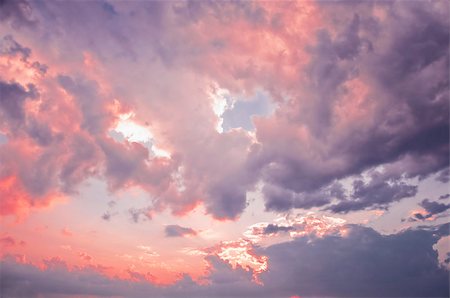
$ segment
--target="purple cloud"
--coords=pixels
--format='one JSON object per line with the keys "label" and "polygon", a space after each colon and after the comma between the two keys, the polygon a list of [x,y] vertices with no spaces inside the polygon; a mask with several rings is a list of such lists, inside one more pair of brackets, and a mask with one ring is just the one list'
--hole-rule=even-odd
{"label": "purple cloud", "polygon": [[167,225],[164,230],[165,232],[166,237],[179,237],[194,236],[198,233],[196,231],[191,228],[184,227],[177,225]]}

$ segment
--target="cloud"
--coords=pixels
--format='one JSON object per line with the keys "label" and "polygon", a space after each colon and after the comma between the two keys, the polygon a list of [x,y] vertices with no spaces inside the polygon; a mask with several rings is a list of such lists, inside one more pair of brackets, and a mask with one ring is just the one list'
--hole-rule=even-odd
{"label": "cloud", "polygon": [[23,124],[24,126],[25,116],[24,105],[26,100],[30,99],[33,100],[38,96],[36,88],[34,85],[30,84],[25,89],[22,85],[15,83],[9,83],[0,81],[0,112],[2,116],[2,126],[6,126],[12,129],[19,129]]}
{"label": "cloud", "polygon": [[377,297],[398,296],[416,296],[421,297],[444,296],[448,295],[448,271],[439,265],[437,258],[437,253],[432,247],[441,236],[433,234],[448,227],[435,228],[433,232],[421,230],[407,230],[393,235],[382,235],[371,229],[358,226],[349,226],[349,233],[344,237],[328,236],[310,241],[308,237],[297,238],[295,241],[277,244],[261,251],[268,256],[270,272],[261,276],[262,281],[267,283],[268,289],[272,286],[282,290],[285,295],[316,296],[361,296]]}
{"label": "cloud", "polygon": [[[414,210],[411,212],[412,214],[407,220],[411,222],[417,221],[430,220],[434,220],[438,217],[445,217],[446,215],[444,212],[450,209],[450,204],[441,203],[436,201],[431,201],[428,199],[423,199],[419,204],[424,210]],[[440,196],[445,198],[447,196]],[[406,219],[402,219],[403,222]]]}
{"label": "cloud", "polygon": [[10,236],[5,236],[0,239],[0,243],[2,244],[2,247],[14,246],[16,243],[15,239]]}
{"label": "cloud", "polygon": [[439,196],[439,198],[437,199],[442,200],[450,198],[450,194],[447,194]]}
{"label": "cloud", "polygon": [[[213,295],[219,297],[242,296],[253,297],[325,296],[394,297],[448,297],[448,270],[440,266],[433,245],[442,237],[448,234],[448,225],[429,227],[425,229],[411,229],[389,235],[382,235],[370,228],[350,225],[348,233],[344,236],[332,235],[316,238],[306,235],[291,241],[277,244],[264,248],[254,248],[254,252],[267,255],[268,271],[262,271],[259,275],[263,285],[252,282],[253,269],[235,266],[212,255],[205,257],[210,265],[210,272],[204,279],[207,283],[197,284],[186,274],[177,283],[163,287],[157,287],[148,282],[146,277],[138,276],[132,281],[106,277],[91,267],[68,269],[64,262],[57,258],[47,260],[47,268],[42,270],[29,264],[18,263],[11,257],[2,260],[0,268],[2,276],[1,292],[9,297],[36,297],[40,295],[58,295],[62,293],[69,295],[78,295],[132,297],[147,297],[151,295],[155,297],[209,297]],[[237,248],[241,246],[231,246]]]}
{"label": "cloud", "polygon": [[[340,212],[371,208],[415,195],[415,186],[400,182],[401,177],[424,177],[442,171],[448,164],[448,106],[446,101],[448,80],[448,21],[444,17],[449,11],[438,3],[432,7],[419,2],[409,3],[398,2],[377,6],[386,13],[386,18],[380,19],[372,14],[373,3],[365,2],[345,11],[347,4],[319,3],[325,14],[336,17],[331,23],[318,32],[316,45],[308,47],[311,58],[305,69],[306,80],[299,82],[299,87],[290,94],[286,103],[280,106],[273,118],[256,120],[256,136],[261,145],[256,158],[261,164],[264,181],[287,194],[279,196],[266,193],[266,205],[269,210],[284,210],[297,207],[308,208],[331,203],[331,197],[323,196],[305,203],[305,197],[343,178],[358,175],[381,164],[392,176],[371,186],[355,185],[355,197],[346,198],[331,209]],[[389,180],[396,181],[394,186],[384,184]],[[384,192],[379,198],[374,192],[378,191]],[[419,29],[418,23],[424,24]],[[337,18],[336,9],[340,12]]]}
{"label": "cloud", "polygon": [[180,237],[193,236],[197,235],[197,232],[194,230],[190,228],[182,227],[178,225],[167,225],[164,230],[165,232],[166,237]]}
{"label": "cloud", "polygon": [[243,238],[254,244],[261,245],[268,240],[272,244],[307,235],[311,237],[322,237],[330,235],[343,235],[348,231],[345,227],[345,220],[340,218],[316,215],[312,213],[304,214],[289,214],[283,217],[279,217],[271,223],[266,222],[262,222],[249,226],[243,234]]}
{"label": "cloud", "polygon": [[13,28],[19,28],[23,26],[29,26],[36,25],[36,20],[33,19],[32,13],[30,13],[31,7],[28,1],[22,0],[15,1],[11,0],[5,0],[0,3],[0,21],[10,23]]}
{"label": "cloud", "polygon": [[0,177],[0,192],[2,195],[2,208],[0,208],[0,215],[3,216],[13,214],[20,218],[21,217],[28,214],[31,208],[41,208],[46,207],[57,201],[62,201],[63,197],[57,193],[47,193],[46,195],[36,196],[32,196],[15,175],[9,175],[11,176]]}
{"label": "cloud", "polygon": [[281,232],[288,232],[294,229],[294,227],[290,226],[281,226],[274,224],[268,224],[264,229],[264,233],[267,234],[275,234]]}
{"label": "cloud", "polygon": [[[106,212],[102,214],[101,218],[106,221],[112,220],[110,219],[115,215],[117,215],[117,213],[111,213],[110,211],[106,211]],[[132,217],[133,219],[133,221],[138,222],[138,218],[135,216],[133,214],[134,214],[136,213],[132,213]],[[136,217],[136,221],[135,219]]]}
{"label": "cloud", "polygon": [[450,208],[450,204],[445,204],[437,202],[430,201],[429,199],[424,199],[420,204],[428,213],[432,214],[432,215],[441,213],[449,209]]}
{"label": "cloud", "polygon": [[103,220],[108,221],[110,220],[111,216],[112,215],[108,212],[105,212],[101,217]]}
{"label": "cloud", "polygon": [[147,256],[154,257],[158,257],[159,255],[158,253],[154,251],[151,247],[142,245],[138,245],[140,246],[137,246],[137,248],[143,251]]}
{"label": "cloud", "polygon": [[[17,199],[13,200],[2,209],[2,214],[20,214],[19,210],[28,210],[32,206],[45,206],[58,197],[76,192],[79,184],[90,177],[101,173],[108,181],[108,185],[113,190],[139,184],[148,191],[156,192],[164,190],[170,180],[172,166],[168,160],[156,158],[150,161],[147,149],[136,143],[117,143],[106,135],[118,118],[116,107],[118,105],[98,82],[83,76],[55,75],[53,71],[49,74],[42,71],[38,77],[34,71],[38,62],[28,62],[32,57],[32,51],[18,43],[12,36],[6,36],[1,42],[0,55],[7,59],[0,62],[17,67],[24,76],[15,74],[15,67],[5,67],[5,77],[17,78],[20,82],[0,80],[0,129],[9,141],[0,148],[0,159],[3,165],[0,171],[4,194],[10,193],[8,197]],[[71,114],[70,120],[64,116]],[[10,187],[11,182],[17,186]]]}
{"label": "cloud", "polygon": [[[9,161],[7,169],[14,173],[32,196],[44,196],[51,192],[74,193],[81,182],[95,175],[105,179],[112,191],[138,186],[150,193],[149,206],[155,213],[167,208],[177,215],[185,214],[202,202],[208,213],[217,219],[237,219],[247,206],[247,194],[260,180],[263,184],[267,210],[282,211],[319,207],[341,213],[364,209],[387,208],[393,203],[415,195],[417,185],[409,184],[406,179],[441,174],[438,179],[445,181],[449,153],[448,96],[448,7],[438,0],[429,6],[421,2],[400,2],[389,3],[362,2],[349,8],[348,3],[295,2],[282,4],[233,2],[217,4],[207,3],[133,3],[108,5],[94,2],[88,5],[26,2],[3,2],[8,20],[25,14],[37,20],[36,33],[13,29],[14,35],[3,39],[2,54],[19,61],[20,67],[38,72],[33,62],[49,66],[40,76],[27,75],[28,71],[21,71],[18,77],[10,66],[4,77],[17,78],[17,82],[3,80],[3,93],[14,99],[3,103],[0,108],[7,127],[8,144],[2,145],[1,160],[8,159],[13,146],[39,145],[38,153],[33,155],[22,152],[21,157],[31,166]],[[109,134],[118,123],[120,115],[129,111],[137,115],[133,120],[153,135],[152,144],[170,153],[167,157],[153,156],[145,144],[110,138]],[[383,166],[386,176],[353,184],[349,195],[343,195],[336,187],[347,178],[357,179],[360,174]],[[214,111],[214,94],[211,90],[227,90],[235,100],[233,107],[219,117]],[[241,128],[218,133],[215,127],[223,120],[226,127],[254,128],[253,133]],[[53,51],[45,51],[41,40],[51,41]],[[273,113],[267,114],[268,105],[276,107]],[[39,53],[41,60],[36,62],[32,53]],[[255,113],[267,115],[261,117],[248,118]],[[27,45],[22,45],[15,39],[26,41]],[[268,96],[263,101],[259,92]],[[25,108],[33,101],[33,108]]]}
{"label": "cloud", "polygon": [[81,259],[87,262],[93,261],[91,260],[94,258],[91,258],[93,257],[84,252],[79,252],[78,255]]}
{"label": "cloud", "polygon": [[60,85],[66,92],[72,96],[82,116],[81,124],[79,123],[80,127],[85,130],[94,135],[107,131],[108,128],[112,126],[115,116],[112,111],[108,109],[108,104],[112,104],[104,95],[100,93],[98,84],[94,81],[87,80],[83,77],[75,78],[65,75],[58,75],[57,80]]}
{"label": "cloud", "polygon": [[334,212],[343,212],[343,213],[351,211],[364,209],[368,207],[374,208],[386,208],[388,204],[409,197],[414,197],[417,192],[417,186],[408,184],[400,180],[393,179],[375,171],[372,173],[370,182],[366,183],[360,179],[353,181],[353,192],[351,196],[344,199],[340,202],[329,207],[330,210]]}
{"label": "cloud", "polygon": [[129,215],[131,216],[131,220],[135,223],[141,222],[140,221],[142,217],[144,221],[147,220],[151,220],[152,218],[152,210],[149,208],[142,208],[138,209],[134,208],[132,208],[128,210]]}
{"label": "cloud", "polygon": [[[236,220],[248,205],[247,194],[261,184],[267,211],[280,212],[316,208],[337,213],[388,208],[395,203],[416,196],[422,179],[433,175],[439,182],[448,183],[449,145],[448,101],[449,69],[449,11],[446,1],[342,2],[194,2],[104,3],[0,1],[0,21],[8,35],[0,40],[0,135],[8,139],[0,145],[0,176],[1,216],[24,214],[77,193],[81,184],[91,178],[103,179],[112,193],[137,186],[148,193],[148,206],[128,209],[129,218],[138,224],[167,209],[179,217],[200,205],[216,220]],[[413,296],[447,295],[446,271],[435,264],[433,244],[443,229],[423,228],[386,236],[330,217],[298,216],[251,226],[240,239],[219,245],[206,256],[212,270],[201,287],[185,275],[173,286],[154,288],[151,273],[128,270],[132,282],[106,277],[91,267],[68,270],[60,258],[48,259],[46,271],[6,259],[1,267],[3,289],[8,296],[93,295],[137,297],[158,296],[263,296],[296,295]],[[130,114],[140,131],[121,138],[112,137],[123,115]],[[447,204],[425,200],[420,205],[425,211],[415,218],[446,214]],[[167,237],[196,236],[195,229],[170,224],[164,228]],[[233,103],[218,112],[216,100],[224,89]],[[109,209],[101,218],[108,221],[113,214]],[[82,252],[78,255],[86,260],[90,256]],[[253,283],[251,279],[263,282],[264,286]],[[157,148],[167,155],[154,154]]]}

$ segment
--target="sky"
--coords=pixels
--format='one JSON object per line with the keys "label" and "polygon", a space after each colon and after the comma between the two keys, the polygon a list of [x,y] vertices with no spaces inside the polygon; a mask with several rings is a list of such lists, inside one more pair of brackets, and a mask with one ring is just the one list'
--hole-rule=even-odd
{"label": "sky", "polygon": [[101,297],[448,297],[450,264],[449,115],[449,2],[441,1],[85,1],[2,0],[0,10],[0,297],[96,298]]}

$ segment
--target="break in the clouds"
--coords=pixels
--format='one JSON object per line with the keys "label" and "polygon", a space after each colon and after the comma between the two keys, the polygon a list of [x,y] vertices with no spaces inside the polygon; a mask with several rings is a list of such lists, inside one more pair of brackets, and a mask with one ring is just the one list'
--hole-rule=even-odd
{"label": "break in the clouds", "polygon": [[[442,232],[448,219],[448,199],[449,165],[449,7],[445,1],[299,1],[277,2],[241,1],[175,1],[127,2],[115,1],[65,2],[0,0],[0,215],[6,223],[0,232],[2,247],[2,290],[10,296],[115,295],[127,297],[163,296],[293,296],[448,296],[448,268],[440,263],[449,237]],[[79,280],[90,281],[83,290]]]}

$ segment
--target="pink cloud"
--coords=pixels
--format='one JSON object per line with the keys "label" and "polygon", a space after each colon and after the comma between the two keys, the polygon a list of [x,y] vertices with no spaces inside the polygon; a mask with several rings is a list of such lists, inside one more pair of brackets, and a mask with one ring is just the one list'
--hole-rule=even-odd
{"label": "pink cloud", "polygon": [[73,232],[71,231],[66,227],[62,229],[61,232],[62,235],[67,237],[71,237],[73,236]]}

